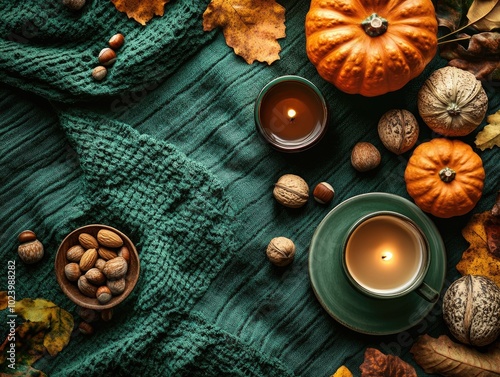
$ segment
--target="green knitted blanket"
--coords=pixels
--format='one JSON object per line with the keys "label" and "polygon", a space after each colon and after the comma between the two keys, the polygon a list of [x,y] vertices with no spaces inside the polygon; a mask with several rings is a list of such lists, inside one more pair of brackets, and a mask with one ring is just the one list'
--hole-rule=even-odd
{"label": "green knitted blanket", "polygon": [[[44,357],[34,366],[51,376],[329,376],[343,363],[357,375],[366,347],[373,347],[398,356],[416,367],[419,376],[426,375],[414,362],[409,350],[413,341],[425,332],[435,336],[446,333],[439,305],[417,326],[398,335],[379,337],[358,334],[337,323],[321,308],[310,287],[307,268],[308,246],[315,228],[332,207],[357,194],[376,191],[394,193],[409,199],[402,177],[409,153],[396,157],[381,146],[375,127],[382,113],[394,107],[405,108],[416,114],[416,93],[429,73],[447,63],[436,56],[423,74],[400,91],[372,99],[341,93],[319,77],[306,56],[303,24],[308,2],[285,1],[287,37],[281,41],[281,59],[272,65],[247,64],[227,47],[221,32],[203,33],[201,16],[209,1],[173,0],[165,6],[165,16],[152,19],[145,28],[116,10],[108,0],[89,0],[80,12],[70,12],[57,0],[1,1],[0,6],[0,290],[7,284],[7,260],[16,260],[16,296],[45,298],[70,311],[79,322],[75,305],[59,289],[52,266],[58,245],[70,230],[89,223],[104,223],[121,229],[137,244],[141,261],[141,277],[131,296],[115,310],[113,321],[98,324],[94,336],[75,333],[67,347],[55,357]],[[253,124],[253,104],[261,88],[273,78],[286,74],[298,74],[314,82],[325,95],[332,114],[327,135],[318,146],[297,156],[275,152],[258,137]],[[499,163],[497,150],[481,152],[487,175],[483,197],[471,214],[449,220],[433,218],[444,240],[448,254],[447,283],[459,276],[454,267],[467,246],[460,233],[472,214],[491,208],[498,187]],[[301,175],[311,186],[323,180],[332,183],[337,195],[328,207],[310,201],[303,209],[291,210],[277,204],[271,194],[274,181],[285,172]],[[98,53],[116,31],[125,34],[126,43],[118,52],[118,59],[103,82],[95,82],[90,75]],[[356,141],[372,141],[382,152],[382,166],[370,174],[357,173],[350,165],[349,154]],[[296,261],[285,269],[274,268],[265,257],[265,248],[271,238],[285,235],[297,244]],[[16,256],[17,236],[24,229],[33,229],[47,250],[42,262],[27,267]],[[500,108],[500,91],[486,82],[490,114]],[[7,333],[5,313],[0,311],[0,336],[4,339]],[[422,123],[419,143],[435,137]],[[462,139],[473,145],[473,135]]]}

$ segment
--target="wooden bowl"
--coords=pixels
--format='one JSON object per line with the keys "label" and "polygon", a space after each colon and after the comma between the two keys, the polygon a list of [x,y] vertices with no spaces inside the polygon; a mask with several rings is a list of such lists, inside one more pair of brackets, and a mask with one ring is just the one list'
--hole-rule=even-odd
{"label": "wooden bowl", "polygon": [[[122,302],[133,290],[138,280],[140,272],[140,263],[138,253],[136,248],[130,239],[122,232],[110,226],[99,224],[92,224],[78,228],[67,235],[60,245],[57,252],[55,260],[55,271],[57,280],[63,292],[76,304],[82,307],[97,310],[102,310],[111,308]],[[65,265],[69,262],[66,257],[67,251],[70,247],[79,244],[78,236],[82,233],[87,233],[97,238],[97,232],[102,229],[106,229],[114,232],[122,238],[124,245],[130,250],[130,259],[127,273],[125,277],[126,283],[125,291],[119,295],[113,296],[111,300],[105,304],[100,304],[96,298],[88,297],[81,293],[76,282],[72,282],[67,279],[64,271]]]}

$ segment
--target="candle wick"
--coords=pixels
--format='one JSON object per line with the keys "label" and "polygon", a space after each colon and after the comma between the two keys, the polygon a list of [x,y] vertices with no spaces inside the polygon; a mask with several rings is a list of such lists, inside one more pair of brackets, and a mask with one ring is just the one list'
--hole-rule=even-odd
{"label": "candle wick", "polygon": [[293,109],[289,109],[287,113],[288,117],[289,117],[289,121],[292,122],[295,120],[296,115],[296,111]]}

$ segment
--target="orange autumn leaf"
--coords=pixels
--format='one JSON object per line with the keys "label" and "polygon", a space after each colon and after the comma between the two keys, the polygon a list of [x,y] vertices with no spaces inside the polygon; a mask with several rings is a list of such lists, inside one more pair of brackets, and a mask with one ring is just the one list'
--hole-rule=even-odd
{"label": "orange autumn leaf", "polygon": [[210,31],[218,27],[222,28],[227,45],[233,48],[236,54],[243,57],[248,64],[252,64],[256,60],[270,64],[279,59],[280,46],[276,39],[285,38],[285,8],[272,0],[212,0],[203,14],[203,25],[204,31]]}
{"label": "orange autumn leaf", "polygon": [[115,6],[117,10],[121,12],[126,13],[129,18],[132,18],[141,24],[144,25],[149,21],[156,15],[159,16],[163,16],[164,12],[164,6],[170,0],[111,0]]}
{"label": "orange autumn leaf", "polygon": [[462,231],[462,235],[470,244],[469,248],[463,253],[461,259],[455,267],[462,275],[472,274],[470,275],[482,275],[488,277],[500,287],[500,255],[496,244],[498,237],[500,226],[500,219],[493,215],[491,211],[487,211],[482,213],[474,215],[466,226]]}
{"label": "orange autumn leaf", "polygon": [[342,365],[331,377],[353,377],[353,375],[350,371],[346,366]]}

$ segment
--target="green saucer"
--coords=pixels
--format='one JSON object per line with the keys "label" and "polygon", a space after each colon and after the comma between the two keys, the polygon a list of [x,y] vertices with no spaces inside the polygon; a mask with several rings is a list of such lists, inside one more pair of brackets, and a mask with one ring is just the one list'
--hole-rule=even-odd
{"label": "green saucer", "polygon": [[446,272],[446,255],[443,241],[433,222],[414,204],[406,199],[396,195],[387,193],[368,193],[353,197],[343,202],[331,210],[320,223],[314,233],[309,250],[309,271],[312,287],[318,300],[326,311],[338,322],[355,331],[366,334],[383,335],[398,333],[415,325],[427,315],[435,304],[425,300],[414,291],[402,297],[387,299],[372,298],[357,290],[350,282],[342,266],[342,256],[343,242],[349,229],[359,218],[376,211],[393,211],[410,217],[422,230],[429,241],[431,261],[424,281],[438,292],[442,290]]}

